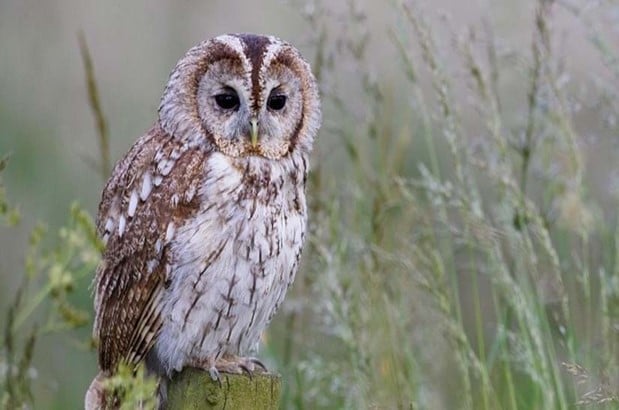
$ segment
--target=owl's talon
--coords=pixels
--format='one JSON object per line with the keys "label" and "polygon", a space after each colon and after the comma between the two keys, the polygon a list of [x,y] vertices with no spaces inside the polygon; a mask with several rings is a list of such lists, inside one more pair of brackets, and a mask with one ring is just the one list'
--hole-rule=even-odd
{"label": "owl's talon", "polygon": [[253,371],[243,363],[240,363],[239,366],[242,371],[246,374],[247,374],[251,381],[253,378]]}
{"label": "owl's talon", "polygon": [[253,357],[252,357],[248,359],[250,360],[249,361],[255,365],[256,365],[261,368],[264,373],[268,373],[268,370],[266,366],[262,361],[257,358]]}
{"label": "owl's talon", "polygon": [[221,378],[221,377],[218,369],[214,366],[212,366],[208,371],[210,376],[213,381],[217,381],[221,388],[222,385]]}
{"label": "owl's talon", "polygon": [[255,373],[269,373],[265,365],[258,359],[251,357],[242,357],[234,355],[227,355],[216,360],[215,366],[219,372],[234,374],[247,374],[251,379]]}

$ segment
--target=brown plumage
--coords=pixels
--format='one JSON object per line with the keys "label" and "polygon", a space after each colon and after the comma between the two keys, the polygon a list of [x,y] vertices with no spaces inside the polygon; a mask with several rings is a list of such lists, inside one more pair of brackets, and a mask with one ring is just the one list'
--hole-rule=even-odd
{"label": "brown plumage", "polygon": [[[115,168],[115,174],[106,185],[99,209],[98,232],[101,237],[109,236],[102,263],[98,270],[97,305],[96,327],[99,331],[99,363],[103,369],[114,369],[122,359],[128,362],[139,362],[153,345],[154,337],[161,327],[160,299],[168,276],[166,269],[169,263],[166,254],[168,249],[156,244],[164,241],[169,222],[180,224],[199,209],[198,197],[186,195],[197,191],[205,155],[202,150],[187,150],[177,161],[167,178],[173,182],[173,186],[166,184],[169,189],[159,189],[154,185],[148,195],[138,199],[140,207],[139,218],[127,215],[122,236],[113,231],[106,230],[105,223],[120,209],[128,209],[132,192],[142,192],[142,187],[136,186],[142,180],[141,176],[148,173],[152,179],[161,176],[153,160],[157,152],[167,158],[180,145],[164,133],[160,127],[154,127],[142,138],[136,142],[127,155]],[[145,265],[150,261],[155,261],[156,265],[150,269]],[[178,192],[186,193],[173,199]]]}

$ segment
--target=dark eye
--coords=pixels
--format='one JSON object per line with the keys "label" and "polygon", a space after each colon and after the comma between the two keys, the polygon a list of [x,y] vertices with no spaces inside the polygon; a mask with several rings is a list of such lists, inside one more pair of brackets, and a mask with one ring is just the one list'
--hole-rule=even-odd
{"label": "dark eye", "polygon": [[238,96],[234,90],[230,89],[231,90],[227,90],[223,93],[215,95],[215,101],[220,108],[228,110],[229,109],[233,109],[239,106],[240,101]]}
{"label": "dark eye", "polygon": [[285,95],[273,95],[268,98],[267,105],[270,109],[275,110],[280,110],[284,108],[287,99]]}

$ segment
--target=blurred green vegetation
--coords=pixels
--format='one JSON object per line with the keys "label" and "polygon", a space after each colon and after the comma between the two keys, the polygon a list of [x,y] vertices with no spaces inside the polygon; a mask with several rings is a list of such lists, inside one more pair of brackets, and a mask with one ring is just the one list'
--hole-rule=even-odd
{"label": "blurred green vegetation", "polygon": [[87,386],[96,374],[96,359],[90,343],[92,307],[89,287],[100,249],[92,225],[103,180],[99,170],[98,129],[91,113],[77,34],[82,29],[90,49],[102,107],[108,121],[112,158],[116,160],[153,121],[167,74],[184,51],[198,41],[223,32],[251,31],[275,34],[297,45],[312,64],[321,85],[325,120],[317,142],[309,188],[311,233],[296,284],[264,338],[263,358],[284,376],[284,408],[563,409],[584,405],[615,409],[619,398],[619,233],[617,203],[619,196],[619,6],[611,0],[459,2],[453,0],[400,2],[344,1],[270,1],[250,6],[242,2],[167,2],[103,3],[56,0],[43,3],[28,0],[0,2],[0,157],[12,153],[0,179],[0,263],[0,327],[5,330],[0,346],[0,405],[10,406],[25,400],[37,408],[80,408]]}

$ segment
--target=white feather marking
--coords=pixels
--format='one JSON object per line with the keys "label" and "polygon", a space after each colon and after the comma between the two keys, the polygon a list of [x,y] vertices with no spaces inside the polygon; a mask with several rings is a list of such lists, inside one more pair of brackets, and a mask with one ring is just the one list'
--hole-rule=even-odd
{"label": "white feather marking", "polygon": [[123,235],[126,223],[126,219],[125,219],[124,215],[121,215],[119,219],[118,228],[118,234],[121,238]]}
{"label": "white feather marking", "polygon": [[243,45],[239,37],[228,35],[221,35],[213,39],[216,41],[226,45],[235,51],[241,56],[244,56]]}
{"label": "white feather marking", "polygon": [[159,262],[155,259],[152,259],[148,261],[146,265],[148,273],[152,273],[156,267],[158,263]]}
{"label": "white feather marking", "polygon": [[170,158],[173,160],[177,160],[181,155],[181,151],[175,148],[172,152],[171,151]]}
{"label": "white feather marking", "polygon": [[129,203],[127,213],[129,217],[134,217],[138,202],[138,194],[136,190],[133,190],[131,194]]}
{"label": "white feather marking", "polygon": [[156,175],[153,180],[153,184],[156,188],[157,187],[162,183],[163,178],[164,177],[160,175]]}
{"label": "white feather marking", "polygon": [[185,194],[185,197],[187,202],[191,202],[195,195],[196,191],[196,187],[195,185],[191,185],[188,189]]}
{"label": "white feather marking", "polygon": [[110,234],[111,233],[107,232],[103,235],[102,240],[103,244],[106,245],[107,245],[107,243],[109,239]]}
{"label": "white feather marking", "polygon": [[143,177],[143,179],[140,194],[140,200],[145,201],[149,195],[152,189],[152,183],[151,176],[150,172],[146,172]]}
{"label": "white feather marking", "polygon": [[105,232],[111,232],[113,228],[114,222],[112,218],[110,217],[106,220],[105,229],[104,227]]}
{"label": "white feather marking", "polygon": [[155,244],[155,249],[156,253],[160,253],[162,249],[162,243],[161,239],[158,239]]}
{"label": "white feather marking", "polygon": [[175,231],[175,227],[173,222],[169,222],[166,230],[165,241],[168,242],[173,238]]}
{"label": "white feather marking", "polygon": [[283,44],[279,39],[273,37],[269,37],[271,43],[267,46],[263,57],[261,69],[261,74],[266,71],[269,67],[273,59],[282,48]]}
{"label": "white feather marking", "polygon": [[169,159],[167,160],[163,160],[158,163],[157,169],[160,173],[161,175],[166,176],[170,173],[175,163],[175,161]]}
{"label": "white feather marking", "polygon": [[175,193],[171,198],[172,205],[173,207],[177,207],[180,200],[180,197],[178,193]]}

